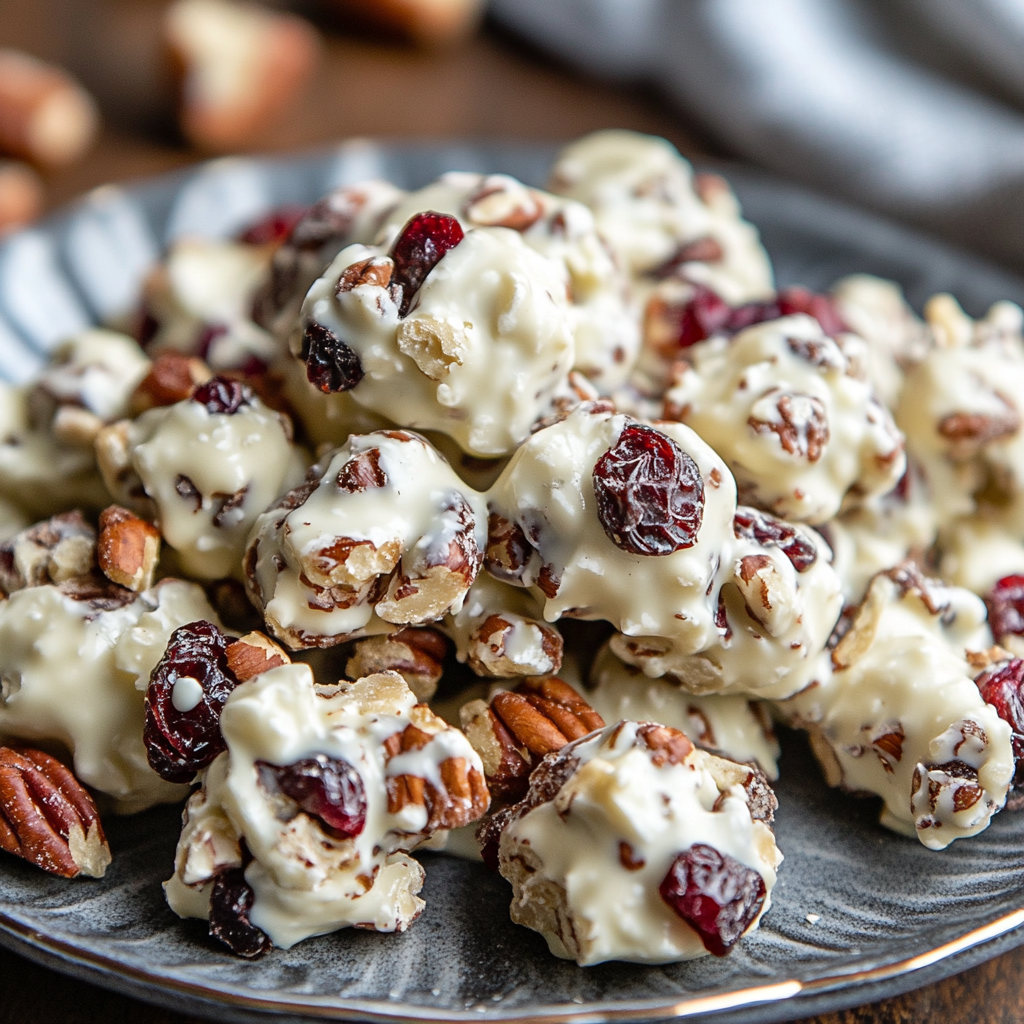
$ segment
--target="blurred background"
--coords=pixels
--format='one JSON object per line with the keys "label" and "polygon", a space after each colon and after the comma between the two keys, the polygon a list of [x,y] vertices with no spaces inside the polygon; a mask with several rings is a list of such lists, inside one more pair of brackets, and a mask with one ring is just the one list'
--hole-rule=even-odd
{"label": "blurred background", "polygon": [[1024,272],[1024,0],[644,0],[296,0],[290,3],[245,3],[233,0],[0,0],[0,231],[25,222],[102,182],[137,178],[218,154],[271,152],[330,144],[347,137],[568,139],[594,128],[620,126],[665,135],[689,157],[741,158],[821,191],[891,215]]}

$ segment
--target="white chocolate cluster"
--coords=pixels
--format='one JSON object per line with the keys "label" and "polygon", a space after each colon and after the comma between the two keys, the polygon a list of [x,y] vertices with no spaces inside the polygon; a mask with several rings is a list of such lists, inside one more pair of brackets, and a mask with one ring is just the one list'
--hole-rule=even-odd
{"label": "white chocolate cluster", "polygon": [[535,771],[527,799],[509,810],[497,844],[500,871],[513,885],[512,919],[543,934],[552,953],[586,966],[610,960],[661,963],[695,958],[707,954],[703,937],[662,898],[659,889],[679,855],[698,847],[709,847],[741,868],[757,873],[763,883],[763,899],[743,933],[754,930],[769,904],[781,856],[758,801],[748,789],[751,769],[695,748],[681,733],[660,726],[622,721],[565,747]]}
{"label": "white chocolate cluster", "polygon": [[305,454],[292,443],[288,419],[269,409],[246,388],[235,385],[238,401],[232,411],[212,411],[222,407],[202,400],[203,393],[173,405],[150,409],[133,421],[115,425],[100,438],[101,464],[112,490],[118,489],[125,501],[139,504],[135,492],[142,491],[167,544],[176,551],[186,572],[204,580],[240,575],[242,557],[249,532],[259,515],[286,490],[301,481],[305,467]]}
{"label": "white chocolate cluster", "polygon": [[734,305],[772,296],[772,268],[754,227],[742,219],[736,198],[727,183],[717,175],[694,175],[690,165],[666,140],[626,131],[594,132],[563,149],[551,173],[550,190],[586,205],[593,211],[597,229],[641,288],[651,288],[659,273],[671,272],[708,287]]}
{"label": "white chocolate cluster", "polygon": [[615,446],[631,421],[600,406],[582,405],[563,419],[533,434],[518,450],[488,495],[491,521],[487,569],[502,580],[531,589],[544,608],[544,617],[550,622],[564,616],[607,620],[627,636],[664,636],[683,654],[704,650],[717,639],[716,592],[723,551],[731,536],[736,497],[733,478],[720,458],[691,429],[676,423],[660,423],[654,433],[676,445],[700,486],[701,515],[690,545],[662,555],[637,554],[620,546],[609,535],[598,514],[594,482],[595,465]]}
{"label": "white chocolate cluster", "polygon": [[591,689],[586,692],[587,700],[606,722],[615,722],[623,719],[656,722],[681,731],[694,743],[737,762],[754,763],[772,780],[778,778],[778,758],[780,750],[764,706],[743,695],[721,694],[694,695],[665,677],[650,679],[638,668],[622,662],[607,645],[599,652],[591,671]]}
{"label": "white chocolate cluster", "polygon": [[91,578],[73,578],[61,583],[24,588],[0,603],[0,736],[21,742],[61,745],[69,751],[77,778],[110,799],[118,813],[133,813],[158,803],[180,801],[187,789],[164,781],[149,767],[143,736],[146,686],[174,628],[199,619],[218,621],[201,588],[192,583],[168,579],[140,595]]}
{"label": "white chocolate cluster", "polygon": [[883,799],[882,825],[917,838],[930,849],[943,849],[954,840],[981,832],[1003,805],[1015,770],[1010,727],[981,696],[965,652],[985,650],[992,644],[983,604],[974,594],[922,577],[911,564],[875,577],[850,627],[832,652],[833,672],[820,678],[820,685],[777,707],[793,722],[810,731],[813,747],[829,783],[851,791],[877,794]]}
{"label": "white chocolate cluster", "polygon": [[[254,896],[248,919],[277,946],[287,948],[308,937],[355,925],[384,932],[404,931],[422,911],[423,869],[407,852],[429,840],[435,831],[463,825],[482,814],[488,799],[479,758],[462,735],[420,704],[397,673],[383,673],[331,687],[315,685],[309,666],[294,663],[269,670],[231,692],[220,722],[227,748],[206,771],[201,788],[190,798],[175,860],[175,873],[164,886],[172,909],[182,917],[209,917],[211,889],[221,869],[244,867],[245,880]],[[326,767],[341,762],[357,795],[349,814],[357,820],[344,836],[288,794],[280,771],[312,761]],[[242,842],[252,859],[243,861]]]}
{"label": "white chocolate cluster", "polygon": [[740,506],[734,518],[732,536],[722,549],[716,618],[719,634],[704,650],[689,653],[661,636],[612,636],[611,649],[626,662],[639,667],[653,679],[668,674],[686,690],[696,694],[748,693],[765,698],[785,698],[807,687],[819,673],[819,662],[843,606],[840,580],[830,564],[830,550],[820,535],[810,528],[784,523],[756,510]]}
{"label": "white chocolate cluster", "polygon": [[825,334],[817,320],[805,315],[794,315],[748,328],[731,339],[717,337],[690,347],[674,386],[666,393],[666,414],[689,425],[721,455],[735,475],[741,497],[786,519],[814,524],[825,522],[845,507],[855,506],[894,487],[906,469],[902,436],[849,355],[859,340],[847,334],[843,347]]}
{"label": "white chocolate cluster", "polygon": [[328,453],[309,473],[306,483],[285,495],[281,502],[260,516],[253,529],[246,555],[246,586],[275,636],[295,648],[331,646],[364,633],[389,631],[388,624],[417,625],[432,622],[459,609],[480,568],[486,543],[487,512],[483,497],[461,482],[441,455],[422,436],[406,431],[386,431],[351,437],[341,448]]}
{"label": "white chocolate cluster", "polygon": [[384,247],[355,245],[345,248],[309,291],[303,306],[300,332],[293,336],[293,350],[309,361],[322,343],[336,359],[339,350],[349,375],[343,385],[358,403],[378,414],[398,418],[406,426],[447,432],[469,453],[491,457],[507,454],[528,435],[530,426],[543,412],[574,362],[573,324],[561,270],[529,245],[520,233],[506,228],[471,228],[428,272],[405,316],[389,286],[396,266]]}

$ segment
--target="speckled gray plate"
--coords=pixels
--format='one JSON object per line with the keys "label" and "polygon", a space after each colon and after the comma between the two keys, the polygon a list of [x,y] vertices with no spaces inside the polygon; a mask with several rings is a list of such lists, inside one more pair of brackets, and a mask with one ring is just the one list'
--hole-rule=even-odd
{"label": "speckled gray plate", "polygon": [[[159,884],[170,872],[179,817],[174,808],[109,822],[114,862],[105,880],[71,883],[51,878],[10,857],[0,856],[0,943],[66,972],[151,1001],[231,1020],[303,1019],[600,1021],[712,1016],[734,1024],[785,1020],[880,998],[950,975],[1024,941],[1024,816],[1000,815],[984,834],[937,854],[877,827],[875,802],[854,800],[825,789],[801,739],[785,736],[777,836],[786,857],[769,913],[758,932],[728,957],[662,967],[610,964],[584,970],[550,957],[540,937],[509,923],[507,885],[480,866],[427,854],[426,913],[403,937],[350,931],[312,940],[254,963],[239,962],[207,939],[201,922],[179,922],[166,907]],[[281,161],[227,160],[136,187],[100,189],[66,214],[0,245],[0,374],[19,381],[29,376],[45,351],[70,330],[126,312],[147,269],[166,240],[186,232],[216,235],[234,231],[281,202],[310,202],[336,183],[379,174],[412,188],[451,168],[505,171],[542,183],[552,149],[518,145],[351,145],[336,151]],[[745,171],[729,171],[749,217],[760,226],[781,282],[823,287],[842,274],[862,270],[898,279],[917,305],[936,290],[953,290],[973,314],[1000,297],[1024,302],[1024,282],[913,233]]]}

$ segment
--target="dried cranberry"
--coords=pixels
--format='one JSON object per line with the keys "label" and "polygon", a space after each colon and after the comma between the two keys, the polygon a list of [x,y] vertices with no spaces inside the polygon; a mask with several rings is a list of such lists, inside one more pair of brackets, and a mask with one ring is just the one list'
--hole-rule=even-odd
{"label": "dried cranberry", "polygon": [[1024,635],[1024,575],[1009,575],[998,580],[986,596],[985,600],[989,614],[989,620],[994,638],[999,642],[1001,638],[1009,634]]}
{"label": "dried cranberry", "polygon": [[338,839],[354,838],[364,830],[367,806],[362,778],[351,765],[344,761],[320,754],[285,766],[274,765],[264,761],[256,762],[261,782],[270,792],[279,791],[295,801],[301,810],[318,819],[327,833]]}
{"label": "dried cranberry", "polygon": [[[212,762],[225,746],[219,727],[220,715],[227,698],[238,682],[227,667],[226,653],[227,639],[215,625],[206,621],[198,621],[180,627],[171,634],[165,654],[152,672],[146,696],[146,712],[144,736],[149,764],[160,776],[170,782],[188,783],[198,771]],[[201,688],[201,695],[194,706],[185,711],[178,710],[174,703],[175,689],[180,680],[191,680],[182,684],[186,698],[195,691],[195,683]]]}
{"label": "dried cranberry", "polygon": [[251,923],[249,916],[255,897],[241,867],[221,869],[216,877],[211,892],[209,922],[209,934],[222,942],[237,955],[249,959],[254,959],[270,951],[272,944],[268,936],[260,929]]}
{"label": "dried cranberry", "polygon": [[804,572],[814,564],[817,558],[817,552],[813,543],[793,526],[765,513],[752,508],[740,506],[734,516],[733,527],[735,536],[750,539],[764,546],[776,546],[781,549],[798,572]]}
{"label": "dried cranberry", "polygon": [[833,300],[828,296],[817,294],[803,287],[796,286],[783,290],[778,297],[779,315],[784,316],[800,313],[804,313],[817,319],[825,334],[832,336],[847,331],[848,327],[842,318]]}
{"label": "dried cranberry", "polygon": [[679,325],[678,342],[680,348],[687,348],[708,338],[726,328],[732,311],[731,307],[714,292],[702,285],[695,285],[695,293],[682,309]]}
{"label": "dried cranberry", "polygon": [[251,389],[247,385],[223,375],[217,375],[193,391],[192,400],[204,406],[211,413],[234,414],[242,407],[250,403],[253,397]]}
{"label": "dried cranberry", "polygon": [[[1024,661],[1016,658],[989,667],[974,680],[984,700],[994,708],[1002,719],[1010,725],[1012,730],[1012,745],[1015,758],[1019,763],[1024,756]],[[1024,762],[1019,767],[1024,770]]]}
{"label": "dried cranberry", "polygon": [[243,231],[238,236],[238,240],[244,244],[261,245],[280,242],[289,236],[295,226],[307,211],[307,207],[293,204],[279,207]]}
{"label": "dried cranberry", "polygon": [[661,897],[679,917],[696,930],[707,950],[715,956],[725,956],[757,916],[765,900],[766,890],[762,875],[706,844],[696,844],[676,858],[659,887]]}
{"label": "dried cranberry", "polygon": [[402,291],[399,306],[399,316],[404,317],[409,311],[413,299],[430,272],[447,252],[463,240],[464,232],[456,217],[432,211],[427,211],[411,217],[393,245],[389,254],[395,266],[391,284],[402,286]]}
{"label": "dried cranberry", "polygon": [[347,391],[355,387],[363,379],[364,373],[357,353],[341,340],[329,329],[318,323],[312,323],[306,328],[303,340],[303,358],[306,363],[308,380],[323,393],[334,393]]}
{"label": "dried cranberry", "polygon": [[704,501],[703,481],[697,466],[672,438],[652,427],[630,423],[623,430],[616,444],[599,459],[592,473],[598,516],[607,535],[621,549],[638,555],[667,555],[694,544],[702,522]]}

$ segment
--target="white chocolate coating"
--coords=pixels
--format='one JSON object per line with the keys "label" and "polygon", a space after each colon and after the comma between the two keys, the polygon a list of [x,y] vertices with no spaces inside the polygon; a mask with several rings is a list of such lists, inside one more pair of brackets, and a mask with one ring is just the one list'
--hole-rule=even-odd
{"label": "white chocolate coating", "polygon": [[198,401],[188,400],[145,412],[128,427],[128,444],[131,463],[156,507],[159,527],[166,542],[178,552],[186,572],[203,579],[212,579],[240,574],[246,538],[255,520],[281,493],[301,481],[306,462],[302,452],[290,442],[290,423],[253,396],[233,414],[212,413]]}
{"label": "white chocolate coating", "polygon": [[723,546],[720,574],[719,625],[724,627],[711,645],[701,652],[688,652],[657,637],[631,637],[618,634],[611,638],[611,649],[626,662],[638,666],[653,679],[669,674],[691,693],[746,693],[766,698],[782,699],[798,692],[811,683],[819,673],[819,660],[843,607],[840,580],[830,564],[830,550],[819,534],[809,528],[796,526],[797,533],[814,553],[813,563],[799,572],[781,547],[735,534]]}
{"label": "white chocolate coating", "polygon": [[932,341],[925,325],[906,302],[901,289],[895,282],[865,274],[856,274],[843,278],[832,287],[831,296],[842,319],[867,345],[866,372],[877,396],[892,411],[898,407],[906,371],[925,356]]}
{"label": "white chocolate coating", "polygon": [[[416,895],[423,882],[423,869],[404,853],[432,836],[427,807],[421,803],[396,804],[394,788],[397,777],[414,774],[453,808],[465,804],[447,790],[442,765],[454,758],[482,775],[480,760],[463,736],[416,702],[414,696],[397,673],[383,673],[333,687],[317,687],[308,666],[296,663],[275,668],[234,689],[225,707],[220,725],[228,748],[208,769],[202,788],[189,802],[172,878],[164,885],[170,905],[181,916],[207,917],[210,882],[218,867],[241,864],[239,842],[243,838],[254,859],[244,873],[256,896],[249,918],[278,946],[286,948],[303,939],[357,924],[381,931],[403,931],[425,906]],[[358,773],[366,797],[365,826],[356,837],[340,840],[323,831],[315,819],[278,794],[270,793],[260,779],[258,761],[284,766],[319,755],[344,761]],[[410,726],[427,734],[424,746],[402,752],[388,750]]]}
{"label": "white chocolate coating", "polygon": [[802,313],[748,328],[731,339],[715,338],[691,347],[677,383],[666,393],[666,414],[694,428],[725,460],[736,477],[742,499],[790,520],[815,524],[827,521],[844,507],[854,506],[895,486],[906,469],[902,438],[887,410],[874,397],[870,383],[854,375],[857,369],[837,342],[825,335],[818,321]]}
{"label": "white chocolate coating", "polygon": [[174,241],[163,261],[151,274],[144,287],[143,303],[147,313],[155,319],[158,329],[146,349],[151,352],[174,350],[200,355],[215,370],[242,367],[253,356],[268,364],[279,354],[280,346],[267,331],[253,323],[250,317],[253,296],[257,286],[267,271],[270,254],[269,248],[235,241],[185,237]]}
{"label": "white chocolate coating", "polygon": [[610,130],[590,133],[562,150],[551,172],[550,191],[581,201],[593,210],[598,230],[640,285],[653,283],[647,276],[674,257],[686,244],[705,239],[713,240],[722,252],[718,259],[688,261],[679,268],[689,280],[705,285],[733,304],[770,297],[773,291],[771,264],[754,227],[742,219],[734,193],[720,177],[703,175],[697,184],[691,167],[666,140],[633,132]]}
{"label": "white chocolate coating", "polygon": [[941,525],[973,512],[985,500],[1002,507],[1014,502],[1018,531],[1024,519],[1019,510],[1024,504],[1024,433],[1019,405],[1024,383],[1024,339],[1021,334],[1024,313],[1012,303],[996,303],[983,320],[971,321],[949,295],[938,295],[928,302],[925,313],[937,344],[908,374],[896,420],[906,435],[908,452],[919,462],[926,477]]}
{"label": "white chocolate coating", "polygon": [[[745,934],[755,929],[768,906],[781,857],[769,825],[753,818],[741,781],[749,770],[694,748],[682,763],[657,762],[638,734],[638,723],[626,720],[572,744],[571,754],[580,764],[552,799],[512,821],[500,836],[499,859],[501,871],[513,884],[512,920],[542,932],[552,953],[587,966],[609,960],[662,963],[696,958],[707,954],[698,934],[663,901],[657,889],[678,855],[697,843],[705,844],[761,874],[767,893],[763,907]],[[628,844],[633,870],[623,863],[622,844]]]}
{"label": "white chocolate coating", "polygon": [[188,789],[163,781],[149,766],[143,741],[144,695],[150,673],[165,650],[170,635],[178,626],[201,619],[218,622],[200,587],[188,582],[167,580],[119,607],[105,611],[86,600],[76,600],[56,586],[31,587],[17,592],[0,604],[0,677],[4,691],[0,707],[0,735],[23,741],[62,744],[72,753],[75,773],[80,781],[111,798],[119,813],[133,813],[158,803],[179,801]]}
{"label": "white chocolate coating", "polygon": [[[1015,769],[1010,728],[982,698],[972,678],[976,674],[965,659],[965,649],[986,650],[991,642],[982,601],[968,591],[929,581],[922,587],[904,588],[885,573],[875,577],[851,628],[833,652],[834,673],[818,686],[779,706],[781,713],[811,731],[812,743],[830,784],[883,797],[882,824],[903,834],[914,835],[929,849],[941,850],[954,840],[979,833],[1002,806]],[[946,770],[952,761],[960,764],[961,776]]]}
{"label": "white chocolate coating", "polygon": [[[543,412],[574,361],[573,325],[561,268],[532,249],[519,233],[506,228],[474,228],[434,266],[419,289],[409,314],[403,319],[388,288],[368,281],[336,294],[340,277],[351,265],[373,258],[390,274],[391,263],[383,247],[351,246],[343,250],[309,291],[303,306],[302,325],[322,324],[354,351],[365,375],[351,391],[352,397],[367,408],[414,428],[435,429],[451,435],[468,453],[497,457],[510,451],[527,436],[531,425]],[[293,335],[293,351],[298,354],[302,334]]]}
{"label": "white chocolate coating", "polygon": [[755,762],[770,780],[778,778],[778,758],[780,749],[765,712],[761,706],[740,695],[695,695],[666,679],[649,679],[640,669],[624,663],[606,646],[598,655],[591,672],[592,689],[585,691],[586,700],[608,723],[624,719],[656,722],[680,730],[695,743],[715,749],[736,762]]}
{"label": "white chocolate coating", "polygon": [[942,577],[957,586],[963,587],[981,596],[985,595],[999,579],[1012,574],[1024,573],[1024,542],[1009,532],[1001,522],[988,520],[981,513],[953,521],[942,533],[939,543],[941,557],[939,566]]}
{"label": "white chocolate coating", "polygon": [[429,186],[406,197],[386,218],[381,235],[389,246],[409,218],[419,211],[430,209],[458,217],[465,228],[484,227],[506,227],[520,232],[526,244],[557,264],[568,295],[576,355],[574,365],[607,394],[626,381],[640,346],[639,314],[632,301],[626,276],[597,230],[593,213],[584,204],[528,187],[508,175],[449,172]]}
{"label": "white chocolate coating", "polygon": [[552,622],[565,615],[588,619],[606,619],[626,635],[666,637],[684,654],[703,650],[713,643],[719,634],[713,618],[717,599],[716,586],[723,548],[732,534],[732,519],[735,508],[735,484],[723,461],[691,430],[677,423],[660,423],[657,429],[675,441],[696,464],[704,483],[703,519],[693,545],[662,556],[637,555],[618,547],[608,536],[597,514],[593,480],[594,465],[618,440],[629,419],[582,405],[564,419],[535,433],[520,447],[487,496],[491,513],[519,526],[533,549],[527,562],[507,582],[529,587],[543,603],[545,620]]}
{"label": "white chocolate coating", "polygon": [[487,509],[482,497],[462,482],[439,453],[419,435],[404,431],[388,431],[354,436],[311,469],[306,482],[257,519],[248,543],[245,582],[274,635],[293,647],[329,646],[365,633],[389,631],[388,623],[407,625],[434,621],[460,606],[479,569],[486,542]]}

